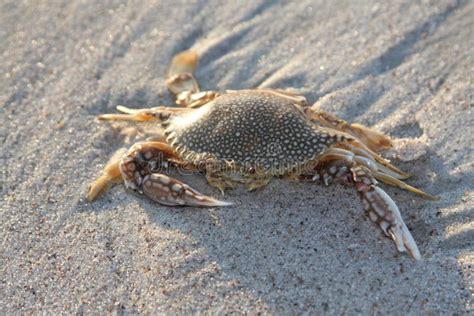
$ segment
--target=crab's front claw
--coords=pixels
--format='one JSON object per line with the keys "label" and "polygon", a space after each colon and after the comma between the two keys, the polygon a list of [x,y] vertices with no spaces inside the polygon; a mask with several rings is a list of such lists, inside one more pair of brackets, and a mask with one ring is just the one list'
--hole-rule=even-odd
{"label": "crab's front claw", "polygon": [[159,142],[142,142],[134,145],[120,161],[120,172],[125,183],[126,187],[137,191],[146,195],[153,200],[162,204],[166,205],[208,206],[206,207],[219,206],[226,206],[232,203],[220,201],[207,196],[200,193],[196,190],[178,180],[159,172],[169,167],[170,159],[174,161],[180,158],[175,153],[174,149],[167,144]]}
{"label": "crab's front claw", "polygon": [[402,218],[399,209],[393,200],[389,197],[387,193],[380,188],[372,184],[368,184],[363,182],[357,182],[356,187],[361,195],[364,206],[369,218],[381,228],[385,235],[391,237],[395,243],[398,251],[401,252],[408,252],[415,260],[421,260],[421,255],[418,249],[417,245]]}
{"label": "crab's front claw", "polygon": [[410,232],[406,226],[402,221],[398,226],[393,226],[387,229],[390,236],[394,241],[399,252],[407,252],[416,260],[421,260],[422,258],[416,243],[413,238]]}
{"label": "crab's front claw", "polygon": [[144,178],[142,189],[143,189],[143,193],[153,200],[165,205],[182,206],[214,207],[231,205],[232,203],[217,200],[211,197],[205,195],[199,192],[188,185],[183,183],[180,181],[162,174],[150,174]]}

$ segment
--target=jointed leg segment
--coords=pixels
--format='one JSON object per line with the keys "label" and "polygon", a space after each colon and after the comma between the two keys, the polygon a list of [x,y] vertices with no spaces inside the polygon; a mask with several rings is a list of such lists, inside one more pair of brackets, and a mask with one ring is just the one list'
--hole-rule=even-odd
{"label": "jointed leg segment", "polygon": [[361,197],[366,213],[371,220],[379,226],[386,236],[391,237],[395,243],[398,251],[402,252],[407,251],[411,256],[417,260],[422,259],[417,246],[402,218],[399,209],[395,203],[381,188],[377,186],[377,182],[372,175],[376,170],[377,166],[374,162],[364,158],[344,149],[338,148],[332,148],[325,154],[319,158],[317,164],[314,169],[313,180],[320,180],[327,185],[334,179],[340,179],[344,183],[355,187]]}
{"label": "jointed leg segment", "polygon": [[421,256],[415,241],[404,222],[397,206],[384,190],[377,186],[377,182],[370,176],[370,171],[363,167],[351,167],[352,180],[361,197],[366,213],[372,222],[376,223],[382,230],[386,236],[390,236],[395,243],[398,251],[403,252],[407,251],[415,260],[420,260]]}
{"label": "jointed leg segment", "polygon": [[178,180],[158,172],[167,169],[171,162],[178,159],[174,151],[169,145],[159,142],[142,142],[136,144],[119,160],[114,161],[107,165],[102,176],[101,176],[92,184],[87,198],[91,201],[106,190],[110,182],[118,178],[123,179],[126,187],[145,194],[150,198],[155,201],[165,205],[211,206],[225,206],[231,203],[220,201],[202,194],[196,190]]}
{"label": "jointed leg segment", "polygon": [[308,107],[309,108],[305,108],[305,113],[313,122],[317,123],[321,126],[341,131],[354,136],[372,150],[376,152],[382,149],[386,149],[391,147],[391,142],[389,137],[381,133],[356,123],[351,124],[342,119],[331,114]]}
{"label": "jointed leg segment", "polygon": [[196,93],[200,91],[199,86],[193,75],[198,63],[198,56],[195,52],[189,51],[184,51],[174,56],[171,63],[167,73],[167,78],[166,83],[168,88],[173,94],[177,95],[182,92],[187,91],[192,93]]}
{"label": "jointed leg segment", "polygon": [[193,73],[196,68],[198,61],[198,55],[192,51],[185,51],[178,54],[174,57],[168,70],[166,84],[168,88],[176,97],[176,103],[179,105],[190,108],[195,108],[205,104],[219,96],[219,93],[212,91],[205,91],[201,92],[197,80],[194,78]]}
{"label": "jointed leg segment", "polygon": [[115,183],[120,183],[122,180],[122,178],[119,167],[120,163],[120,159],[114,159],[114,156],[106,165],[100,176],[90,185],[88,193],[86,197],[88,201],[92,201],[104,193]]}
{"label": "jointed leg segment", "polygon": [[162,106],[150,108],[137,109],[133,109],[123,106],[117,106],[117,110],[125,114],[103,114],[98,116],[98,120],[120,120],[141,122],[154,121],[164,122],[165,121],[175,114],[178,114],[190,111],[190,109],[182,108],[174,108]]}

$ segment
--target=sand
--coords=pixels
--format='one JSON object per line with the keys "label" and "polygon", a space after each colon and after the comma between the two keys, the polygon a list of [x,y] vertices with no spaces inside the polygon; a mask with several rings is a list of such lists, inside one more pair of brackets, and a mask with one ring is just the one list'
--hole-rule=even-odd
{"label": "sand", "polygon": [[[473,131],[474,79],[474,3],[469,1],[411,2],[338,1],[258,2],[246,5],[237,1],[200,1],[176,6],[175,2],[69,1],[2,1],[0,8],[0,237],[0,313],[115,314],[222,314],[226,313],[273,314],[468,314],[474,311],[474,198]],[[399,140],[386,156],[413,176],[409,183],[441,197],[440,201],[427,201],[401,190],[383,186],[399,206],[425,260],[418,262],[396,251],[393,243],[364,217],[360,200],[352,188],[275,180],[265,189],[250,193],[241,188],[227,192],[225,199],[236,203],[231,207],[208,209],[164,207],[118,185],[92,205],[84,200],[88,185],[115,151],[144,137],[129,124],[106,124],[95,121],[97,114],[112,112],[118,103],[138,108],[173,103],[163,81],[168,62],[174,54],[189,47],[199,52],[201,58],[197,76],[203,89],[219,90],[264,87],[287,89],[305,95],[313,105],[351,121],[369,125]],[[205,193],[219,198],[219,192],[208,186],[201,175],[184,176],[183,180]]]}

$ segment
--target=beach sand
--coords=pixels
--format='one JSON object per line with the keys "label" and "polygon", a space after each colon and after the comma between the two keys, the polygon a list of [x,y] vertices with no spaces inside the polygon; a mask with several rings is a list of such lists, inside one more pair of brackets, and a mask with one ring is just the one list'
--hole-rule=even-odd
{"label": "beach sand", "polygon": [[[0,235],[0,313],[130,314],[249,313],[280,314],[468,314],[474,311],[474,189],[474,114],[474,1],[411,2],[339,1],[259,1],[246,5],[238,1],[201,1],[178,6],[172,1],[126,3],[122,1],[2,1],[0,8]],[[174,208],[162,206],[117,185],[93,204],[84,200],[88,187],[114,152],[144,138],[131,124],[103,124],[94,119],[98,114],[114,112],[118,103],[137,108],[174,103],[164,83],[167,64],[175,53],[185,49],[195,49],[201,57],[196,75],[203,89],[223,90],[261,87],[285,89],[304,94],[313,105],[350,121],[369,125],[397,139],[387,158],[414,176],[407,182],[442,198],[438,201],[427,201],[408,192],[382,185],[397,203],[424,257],[420,263],[396,251],[394,244],[363,216],[361,201],[352,188],[275,180],[266,188],[248,193],[242,187],[228,192],[223,199],[234,202],[230,208]],[[219,192],[206,184],[203,176],[192,175],[181,178],[202,192],[221,199]]]}

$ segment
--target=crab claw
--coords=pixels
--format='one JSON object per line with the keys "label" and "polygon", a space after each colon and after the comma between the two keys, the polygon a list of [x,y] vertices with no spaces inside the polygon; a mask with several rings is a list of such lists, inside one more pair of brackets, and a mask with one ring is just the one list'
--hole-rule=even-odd
{"label": "crab claw", "polygon": [[210,207],[215,206],[226,206],[232,203],[220,201],[207,196],[200,193],[194,189],[178,180],[157,172],[169,166],[170,160],[178,158],[173,148],[167,144],[159,142],[148,141],[135,144],[122,158],[119,166],[122,177],[126,187],[137,191],[146,195],[153,200],[165,205],[171,205],[206,206]]}
{"label": "crab claw", "polygon": [[402,218],[399,210],[397,206],[387,193],[380,188],[374,185],[369,185],[362,183],[357,183],[357,189],[361,194],[365,209],[371,221],[379,225],[385,235],[392,238],[399,252],[407,252],[416,260],[421,260],[421,255],[418,249],[417,245]]}
{"label": "crab claw", "polygon": [[227,206],[233,204],[229,202],[220,201],[205,195],[192,188],[188,185],[177,180],[162,174],[151,174],[144,177],[142,187],[143,193],[153,200],[165,205],[190,206],[208,207]]}

